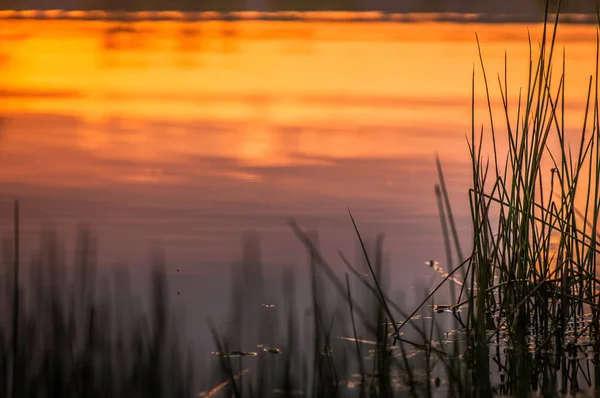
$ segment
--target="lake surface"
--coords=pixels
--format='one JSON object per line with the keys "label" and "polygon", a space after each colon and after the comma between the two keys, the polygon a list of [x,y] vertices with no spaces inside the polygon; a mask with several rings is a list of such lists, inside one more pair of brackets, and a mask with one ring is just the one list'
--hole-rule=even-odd
{"label": "lake surface", "polygon": [[[495,75],[503,70],[506,49],[509,66],[508,80],[513,105],[520,86],[526,86],[528,59],[527,28],[536,44],[542,25],[505,24],[501,25],[446,23],[346,23],[259,21],[186,23],[170,21],[138,22],[122,25],[97,21],[10,21],[0,23],[0,211],[3,234],[10,234],[12,200],[21,200],[24,246],[35,246],[41,226],[49,225],[65,235],[67,250],[72,250],[77,224],[88,223],[99,237],[99,255],[101,264],[127,263],[135,270],[146,270],[152,248],[163,247],[171,275],[180,270],[173,282],[187,308],[211,309],[217,293],[228,287],[229,264],[239,260],[242,250],[240,239],[247,230],[259,232],[267,270],[290,266],[305,269],[306,254],[286,223],[292,219],[308,230],[318,230],[324,253],[337,265],[336,250],[355,252],[355,237],[348,214],[349,207],[366,237],[385,232],[393,288],[403,290],[425,274],[424,261],[445,259],[434,189],[437,179],[434,157],[437,152],[443,162],[455,216],[465,248],[470,237],[467,192],[471,176],[465,134],[471,134],[471,74],[475,65],[478,123],[488,124],[475,36],[477,32],[492,85],[495,110],[500,104]],[[594,71],[595,27],[583,25],[566,25],[559,27],[559,48],[566,47],[567,75],[568,129],[575,134],[580,131],[589,75]]]}

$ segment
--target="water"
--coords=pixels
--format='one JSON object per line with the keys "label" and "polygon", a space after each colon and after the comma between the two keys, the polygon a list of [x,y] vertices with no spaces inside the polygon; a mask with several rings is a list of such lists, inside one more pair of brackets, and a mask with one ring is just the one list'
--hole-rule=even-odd
{"label": "water", "polygon": [[[2,124],[0,171],[4,200],[21,198],[28,225],[51,221],[68,229],[77,221],[91,222],[116,260],[128,259],[151,244],[160,244],[185,268],[199,252],[206,262],[231,261],[224,249],[235,247],[241,231],[255,229],[264,231],[268,259],[287,261],[295,239],[287,239],[286,219],[294,218],[307,228],[317,228],[337,246],[351,237],[346,209],[349,205],[368,232],[383,231],[411,265],[422,263],[440,243],[434,194],[434,153],[441,154],[460,221],[466,215],[463,191],[469,179],[465,133],[470,131],[470,74],[478,55],[473,34],[478,32],[489,71],[501,71],[505,48],[509,53],[511,87],[525,82],[527,49],[525,25],[500,26],[440,24],[339,24],[249,21],[232,24],[213,22],[186,25],[174,22],[138,22],[118,31],[105,22],[59,21],[5,21],[2,28],[3,73],[0,77]],[[577,106],[585,100],[585,85],[593,57],[593,27],[564,25],[561,30],[568,45],[568,84]]]}
{"label": "water", "polygon": [[[335,250],[355,253],[355,237],[346,209],[350,209],[366,237],[383,231],[391,264],[390,283],[393,291],[410,289],[424,274],[428,285],[433,272],[422,263],[435,259],[447,271],[433,186],[437,181],[434,157],[437,152],[443,162],[460,235],[466,244],[470,235],[467,195],[470,177],[466,135],[470,130],[470,85],[473,66],[478,60],[475,32],[479,35],[490,79],[503,69],[505,49],[509,60],[509,89],[514,95],[526,82],[528,55],[526,24],[491,25],[422,22],[410,24],[380,23],[264,22],[138,22],[120,26],[98,21],[3,21],[0,30],[0,205],[5,235],[9,233],[12,200],[18,198],[22,205],[24,246],[33,247],[41,225],[49,225],[64,233],[71,251],[77,224],[90,223],[99,238],[101,264],[129,264],[135,272],[145,272],[152,247],[164,248],[177,302],[191,314],[191,335],[205,328],[203,313],[223,314],[231,264],[242,256],[240,238],[248,229],[260,232],[268,283],[280,283],[270,272],[288,266],[304,269],[306,254],[286,223],[293,218],[302,228],[319,231],[321,246],[332,263],[339,265]],[[593,26],[565,25],[560,28],[559,47],[567,45],[567,102],[575,113],[567,122],[568,129],[576,135],[585,100],[588,75],[594,71],[595,32]],[[481,79],[477,76],[478,121],[487,123]],[[535,44],[542,26],[529,25]]]}

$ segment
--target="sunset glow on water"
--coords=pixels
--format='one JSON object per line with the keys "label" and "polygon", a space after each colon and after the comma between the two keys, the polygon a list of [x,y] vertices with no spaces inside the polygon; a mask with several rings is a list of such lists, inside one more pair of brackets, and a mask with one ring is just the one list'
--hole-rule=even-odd
{"label": "sunset glow on water", "polygon": [[[440,23],[249,21],[223,22],[140,21],[124,23],[66,20],[5,20],[0,27],[0,179],[3,185],[2,210],[8,220],[11,199],[23,201],[25,233],[34,237],[41,224],[51,223],[70,235],[78,222],[88,222],[99,234],[107,261],[143,258],[151,245],[160,245],[186,269],[201,273],[212,272],[207,264],[229,262],[238,257],[239,236],[250,228],[262,233],[266,262],[304,262],[303,252],[285,223],[290,219],[322,232],[323,247],[353,249],[353,236],[346,213],[349,205],[368,233],[385,232],[392,258],[402,270],[443,254],[433,186],[436,182],[434,157],[437,152],[444,163],[459,222],[468,219],[466,193],[470,178],[466,134],[470,134],[471,73],[475,66],[478,123],[488,123],[475,35],[480,39],[496,107],[500,106],[496,74],[502,71],[507,50],[509,91],[518,96],[518,88],[526,85],[529,54],[527,28],[536,44],[542,26]],[[584,25],[561,25],[557,49],[567,46],[567,103],[575,110],[567,125],[578,131],[595,54],[595,27]],[[462,233],[469,236],[468,223]]]}

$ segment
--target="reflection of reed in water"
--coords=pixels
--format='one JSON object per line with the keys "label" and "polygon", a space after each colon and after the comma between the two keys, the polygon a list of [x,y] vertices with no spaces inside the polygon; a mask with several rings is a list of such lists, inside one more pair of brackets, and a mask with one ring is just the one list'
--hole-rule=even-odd
{"label": "reflection of reed in water", "polygon": [[[263,304],[266,304],[262,268],[262,261],[260,253],[259,239],[257,233],[249,233],[244,237],[243,246],[243,252],[241,262],[232,267],[232,301],[233,305],[232,318],[230,324],[229,340],[233,344],[239,347],[254,347],[261,342],[258,341],[258,331],[252,329],[261,320],[261,316],[265,313]],[[243,334],[240,332],[244,330]]]}
{"label": "reflection of reed in water", "polygon": [[48,230],[42,233],[40,250],[33,256],[31,264],[24,268],[21,260],[18,229],[19,221],[15,216],[15,237],[4,241],[3,266],[0,270],[0,347],[0,396],[25,397],[189,397],[191,392],[191,367],[182,356],[182,349],[178,331],[173,322],[162,260],[158,257],[153,265],[153,272],[150,280],[151,296],[148,313],[134,304],[125,269],[116,276],[114,285],[101,278],[95,261],[96,243],[92,234],[85,228],[79,231],[73,264],[67,264],[64,248],[57,235]]}

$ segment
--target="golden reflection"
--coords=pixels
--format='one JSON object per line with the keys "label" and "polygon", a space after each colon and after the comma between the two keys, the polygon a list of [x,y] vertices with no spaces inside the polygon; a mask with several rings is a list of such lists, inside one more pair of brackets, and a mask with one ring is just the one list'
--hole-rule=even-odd
{"label": "golden reflection", "polygon": [[[127,181],[139,183],[163,183],[184,181],[193,158],[229,158],[248,168],[306,164],[326,165],[337,159],[431,156],[437,151],[449,160],[465,161],[466,149],[464,134],[470,130],[470,85],[473,66],[478,60],[474,32],[479,34],[487,71],[492,82],[504,66],[504,50],[508,51],[511,99],[526,82],[529,52],[526,25],[495,25],[422,22],[411,24],[383,23],[325,23],[318,19],[347,18],[346,14],[310,14],[311,23],[249,20],[229,24],[219,21],[179,22],[181,12],[138,14],[163,20],[115,22],[75,20],[86,16],[70,13],[71,20],[2,20],[0,58],[4,61],[0,78],[0,115],[7,117],[2,136],[2,150],[12,156],[0,158],[0,180],[74,184],[83,181]],[[595,27],[565,24],[559,28],[558,46],[567,45],[567,101],[572,105],[583,105],[595,49]],[[256,172],[214,169],[202,173],[260,183],[262,177]],[[478,73],[477,104],[485,105],[485,93]],[[365,20],[380,18],[378,13],[360,15]],[[48,166],[39,174],[40,155]],[[572,128],[579,127],[577,119],[567,121]],[[536,34],[541,31],[538,24],[528,28]],[[487,122],[485,108],[477,120]],[[47,15],[63,15],[61,10],[50,10]],[[109,37],[114,38],[113,46],[105,46]],[[257,17],[242,13],[240,19]],[[35,119],[25,128],[19,124]],[[157,163],[171,165],[169,171]]]}

